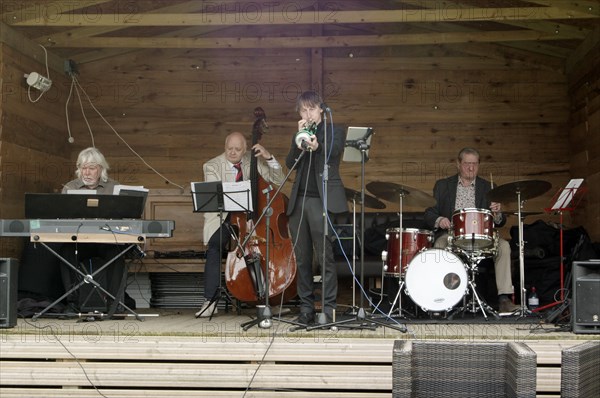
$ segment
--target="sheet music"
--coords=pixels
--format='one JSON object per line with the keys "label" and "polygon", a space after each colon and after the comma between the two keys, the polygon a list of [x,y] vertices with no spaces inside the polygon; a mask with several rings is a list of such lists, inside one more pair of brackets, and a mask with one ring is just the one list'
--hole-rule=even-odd
{"label": "sheet music", "polygon": [[144,193],[148,193],[150,191],[142,186],[125,185],[119,184],[114,186],[113,193],[114,195],[118,195],[121,194],[121,191],[132,191],[141,192],[141,194],[140,195]]}
{"label": "sheet music", "polygon": [[563,189],[554,205],[551,208],[551,210],[559,210],[567,208],[575,195],[577,191],[580,187],[584,180],[585,179],[571,179],[564,189]]}
{"label": "sheet music", "polygon": [[223,182],[224,206],[224,211],[253,211],[253,207],[251,191],[251,184],[249,180],[237,182]]}

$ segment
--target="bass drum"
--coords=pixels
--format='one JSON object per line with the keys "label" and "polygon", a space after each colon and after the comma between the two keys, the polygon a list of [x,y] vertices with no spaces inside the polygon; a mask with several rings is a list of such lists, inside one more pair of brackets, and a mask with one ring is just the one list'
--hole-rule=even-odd
{"label": "bass drum", "polygon": [[448,250],[433,248],[422,251],[417,254],[410,263],[405,275],[406,292],[413,302],[427,312],[434,312],[449,311],[465,296],[468,285],[468,277],[464,263],[457,255]]}

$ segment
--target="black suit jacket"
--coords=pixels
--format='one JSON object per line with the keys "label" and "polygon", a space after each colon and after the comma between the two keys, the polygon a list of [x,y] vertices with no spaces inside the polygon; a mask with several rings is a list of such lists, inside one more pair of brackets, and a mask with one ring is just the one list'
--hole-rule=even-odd
{"label": "black suit jacket", "polygon": [[[451,220],[455,209],[458,180],[458,174],[444,179],[438,180],[435,184],[433,192],[434,196],[437,202],[434,206],[428,208],[425,212],[425,221],[428,227],[433,230],[438,217],[442,216]],[[475,204],[477,208],[485,209],[489,209],[491,202],[487,199],[487,194],[491,189],[491,183],[484,179],[477,177],[475,181]],[[495,226],[503,226],[506,222],[506,216],[502,213],[502,221]]]}
{"label": "black suit jacket", "polygon": [[[329,162],[327,192],[327,211],[334,213],[340,213],[347,212],[348,209],[344,186],[339,171],[339,167],[345,144],[346,133],[344,129],[336,126],[333,132],[333,140],[331,130],[328,124],[327,137],[327,149],[329,153]],[[316,177],[320,197],[323,198],[323,187],[322,180],[325,161],[323,156],[324,144],[324,124],[322,121],[315,132],[319,145],[318,149],[312,154],[312,161],[315,163],[314,170],[318,170]],[[291,192],[287,212],[288,216],[292,214],[300,188],[301,176],[297,173]],[[295,161],[300,155],[302,151],[296,147],[294,134],[292,140],[290,149],[286,159],[286,165],[289,169],[294,165]],[[300,161],[296,170],[303,170],[302,163],[309,161],[309,155],[307,152]]]}

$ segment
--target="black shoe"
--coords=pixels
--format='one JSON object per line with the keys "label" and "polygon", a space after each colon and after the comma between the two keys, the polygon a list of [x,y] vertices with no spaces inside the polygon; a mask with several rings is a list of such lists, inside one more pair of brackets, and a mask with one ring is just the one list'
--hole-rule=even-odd
{"label": "black shoe", "polygon": [[296,323],[298,323],[304,325],[308,325],[314,323],[314,313],[311,313],[301,312],[297,319],[296,318]]}

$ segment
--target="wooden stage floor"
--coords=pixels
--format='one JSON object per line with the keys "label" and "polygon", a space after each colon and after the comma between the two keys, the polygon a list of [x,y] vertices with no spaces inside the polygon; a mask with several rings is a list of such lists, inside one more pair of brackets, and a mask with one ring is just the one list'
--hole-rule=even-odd
{"label": "wooden stage floor", "polygon": [[[392,346],[396,339],[421,339],[443,341],[517,341],[527,343],[538,355],[537,389],[539,397],[559,397],[561,350],[591,339],[600,340],[599,334],[573,334],[568,329],[545,323],[541,320],[515,317],[504,318],[500,321],[475,319],[391,322],[390,326],[405,326],[407,331],[401,331],[382,323],[367,327],[359,323],[326,328],[291,330],[294,325],[279,321],[275,315],[269,328],[252,327],[244,331],[242,324],[252,319],[257,312],[253,309],[244,309],[241,314],[220,311],[213,319],[193,317],[196,309],[137,309],[143,321],[130,316],[115,320],[87,320],[83,318],[60,319],[56,318],[19,319],[16,328],[0,329],[1,352],[0,381],[0,397],[46,396],[51,397],[86,397],[90,396],[123,397],[141,396],[188,397],[207,396],[262,397],[390,397],[392,385]],[[294,320],[293,311],[282,317],[286,320]]]}

